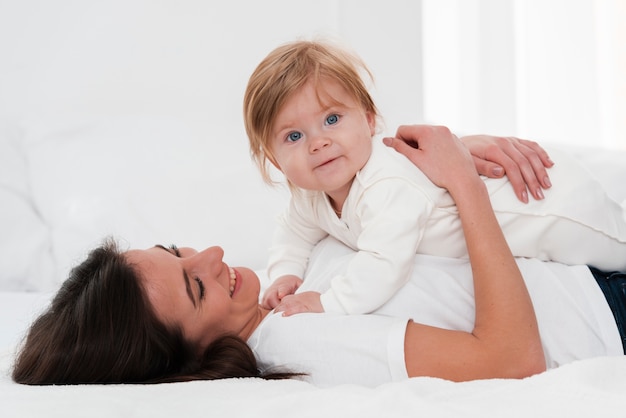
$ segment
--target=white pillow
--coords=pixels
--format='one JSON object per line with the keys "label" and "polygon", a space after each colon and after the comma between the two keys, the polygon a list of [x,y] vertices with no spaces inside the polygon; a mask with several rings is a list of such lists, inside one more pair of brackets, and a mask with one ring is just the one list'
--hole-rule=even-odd
{"label": "white pillow", "polygon": [[2,237],[0,239],[0,290],[37,290],[50,276],[54,266],[49,249],[51,236],[49,227],[44,223],[40,213],[34,204],[30,191],[26,157],[20,141],[20,132],[16,125],[11,125],[3,121],[0,125],[0,227]]}
{"label": "white pillow", "polygon": [[[247,152],[247,139],[218,132],[211,138],[200,137],[189,125],[177,119],[146,115],[135,116],[109,117],[84,116],[30,121],[22,141],[25,151],[34,205],[43,222],[49,229],[48,251],[56,262],[51,278],[42,279],[42,290],[49,290],[49,282],[55,286],[66,278],[70,268],[84,259],[88,251],[109,235],[123,239],[122,244],[127,247],[147,247],[159,243],[204,248],[215,244],[225,248],[225,262],[257,268],[264,268],[275,215],[286,205],[286,191],[274,190],[264,185]],[[233,147],[228,141],[240,141],[242,146]]]}

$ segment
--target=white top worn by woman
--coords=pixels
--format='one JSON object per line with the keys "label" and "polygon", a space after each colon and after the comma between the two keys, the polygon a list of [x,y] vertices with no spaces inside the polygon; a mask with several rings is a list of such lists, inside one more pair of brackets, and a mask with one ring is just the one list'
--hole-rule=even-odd
{"label": "white top worn by woman", "polygon": [[[267,316],[248,340],[262,369],[285,368],[291,371],[309,373],[304,379],[320,386],[329,386],[341,384],[358,384],[373,387],[388,382],[406,379],[407,375],[404,360],[404,339],[406,324],[409,319],[425,324],[444,328],[472,332],[474,316],[474,294],[469,261],[424,255],[416,255],[413,261],[413,270],[410,281],[390,300],[372,314],[350,316],[328,313],[307,313],[286,317],[272,313]],[[623,355],[623,349],[615,320],[603,294],[586,266],[566,266],[561,264],[528,259],[517,259],[535,307],[547,368],[552,368],[580,359],[609,355]],[[330,284],[330,277],[343,272],[355,253],[337,241],[327,238],[317,247],[304,283],[298,291],[325,291]]]}
{"label": "white top worn by woman", "polygon": [[[268,273],[271,281],[286,274],[303,277],[310,253],[316,243],[329,234],[359,252],[344,271],[335,277],[330,288],[321,295],[321,303],[326,312],[357,314],[372,312],[388,300],[407,282],[415,253],[457,258],[468,257],[456,206],[447,191],[434,185],[425,175],[403,156],[374,139],[372,155],[366,165],[356,176],[342,210],[341,218],[337,217],[325,193],[301,190],[294,192],[289,207],[280,219],[269,258]],[[548,171],[554,187],[545,191],[546,198],[540,201],[532,200],[526,204],[518,201],[507,179],[485,179],[496,215],[514,255],[573,264],[588,264],[604,270],[625,270],[626,264],[626,210],[609,198],[599,183],[578,163],[562,152],[549,150],[556,165]]]}

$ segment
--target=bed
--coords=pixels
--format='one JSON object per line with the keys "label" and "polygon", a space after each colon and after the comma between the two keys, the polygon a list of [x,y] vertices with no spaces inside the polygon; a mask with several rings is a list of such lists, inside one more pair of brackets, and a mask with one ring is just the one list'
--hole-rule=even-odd
{"label": "bed", "polygon": [[[626,357],[598,358],[575,362],[524,380],[488,380],[458,383],[432,378],[417,378],[369,389],[355,384],[322,389],[304,381],[270,381],[243,379],[151,385],[67,386],[29,387],[13,383],[9,375],[14,353],[31,319],[44,308],[70,267],[85,256],[88,249],[110,234],[129,247],[142,247],[162,243],[203,247],[217,243],[224,247],[228,264],[250,266],[262,274],[273,220],[287,200],[286,188],[265,186],[242,146],[240,157],[225,160],[223,153],[217,153],[178,119],[152,115],[113,117],[109,115],[58,117],[0,125],[0,228],[2,232],[0,278],[0,410],[3,417],[135,416],[168,417],[177,415],[242,416],[434,416],[619,416],[626,409]],[[626,205],[626,151],[591,148],[570,149],[606,187],[611,197]]]}

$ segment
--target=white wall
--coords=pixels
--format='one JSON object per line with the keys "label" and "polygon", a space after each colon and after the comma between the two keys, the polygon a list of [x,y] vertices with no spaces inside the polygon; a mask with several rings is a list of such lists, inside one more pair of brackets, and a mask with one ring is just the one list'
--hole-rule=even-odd
{"label": "white wall", "polygon": [[[121,0],[101,1],[59,0],[0,0],[0,119],[19,120],[52,113],[85,112],[112,114],[145,113],[181,116],[192,123],[202,137],[212,140],[216,127],[241,137],[241,99],[247,78],[260,59],[277,44],[300,36],[329,35],[341,39],[365,59],[377,77],[375,95],[391,134],[398,123],[425,122],[445,124],[462,133],[487,132],[585,144],[593,137],[594,143],[609,147],[626,147],[626,30],[620,22],[626,21],[626,3],[621,0],[395,0],[249,1],[209,2],[198,0]],[[243,137],[232,152],[238,154],[246,146]]]}
{"label": "white wall", "polygon": [[248,76],[263,56],[280,43],[304,36],[326,35],[340,38],[363,57],[376,75],[378,102],[395,126],[398,120],[417,120],[421,118],[420,99],[419,2],[393,0],[382,7],[375,1],[291,1],[287,0],[210,2],[199,0],[165,1],[133,0],[90,1],[1,0],[0,8],[0,118],[16,119],[52,112],[90,112],[111,114],[146,113],[177,115],[191,120],[209,141],[217,126],[241,137],[240,144],[245,144],[241,120],[241,101]]}
{"label": "white wall", "polygon": [[467,133],[484,132],[519,136],[541,141],[560,142],[574,145],[626,149],[626,29],[623,24],[626,19],[626,3],[622,0],[423,0],[424,46],[424,116],[427,122],[447,124],[455,130]]}

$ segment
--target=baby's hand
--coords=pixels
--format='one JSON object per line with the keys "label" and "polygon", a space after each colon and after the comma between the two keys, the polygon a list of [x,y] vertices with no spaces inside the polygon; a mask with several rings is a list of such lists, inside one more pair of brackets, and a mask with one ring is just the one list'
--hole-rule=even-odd
{"label": "baby's hand", "polygon": [[296,295],[289,295],[283,298],[275,310],[277,312],[283,312],[283,316],[289,316],[294,314],[307,312],[320,313],[324,312],[320,299],[320,293],[309,291],[307,292],[303,292]]}
{"label": "baby's hand", "polygon": [[274,309],[282,300],[286,296],[293,295],[303,282],[303,280],[296,276],[292,275],[285,275],[287,276],[282,276],[277,279],[268,287],[263,296],[261,304],[263,308],[270,309]]}

